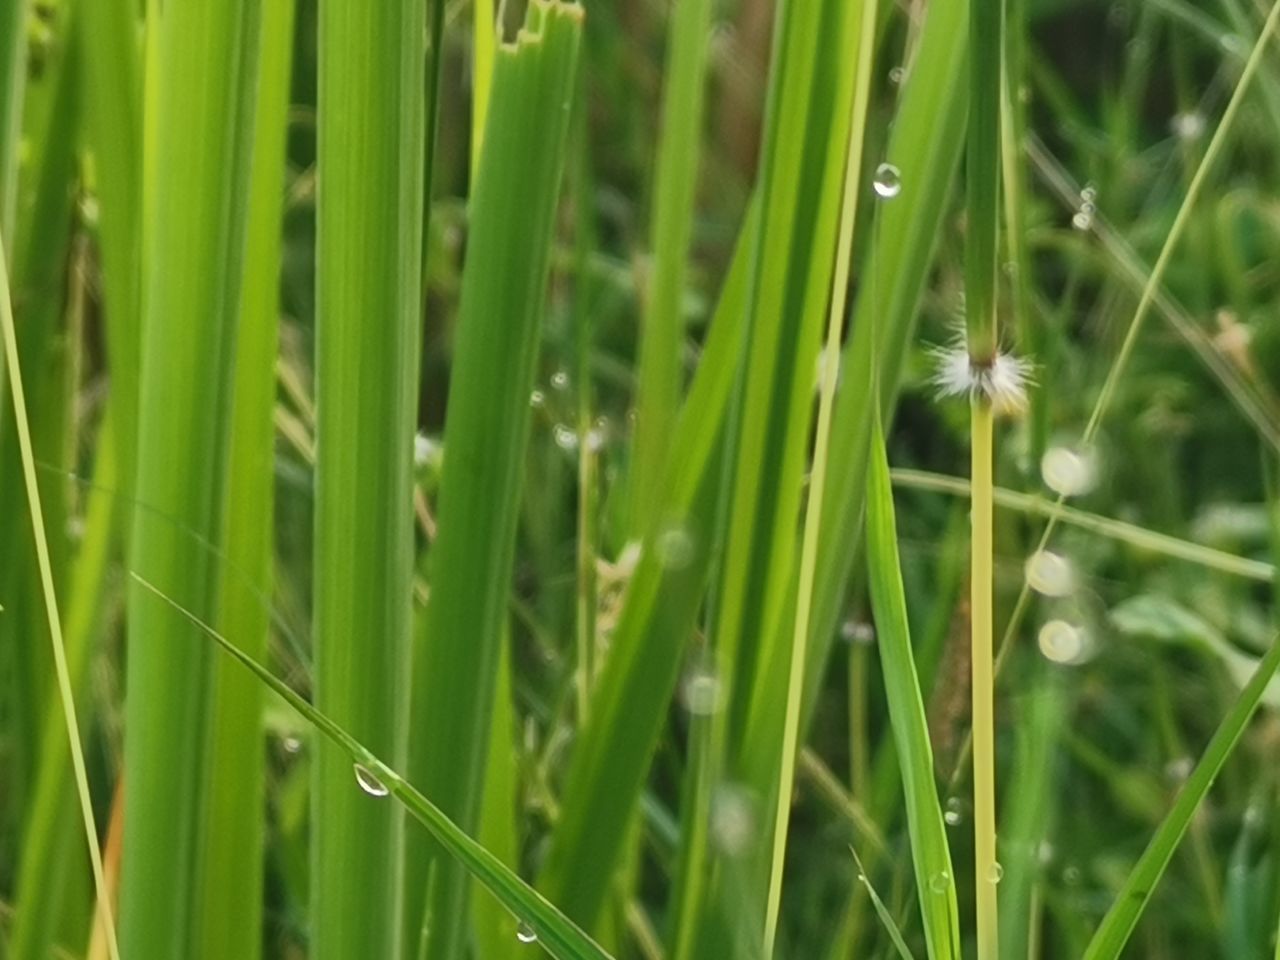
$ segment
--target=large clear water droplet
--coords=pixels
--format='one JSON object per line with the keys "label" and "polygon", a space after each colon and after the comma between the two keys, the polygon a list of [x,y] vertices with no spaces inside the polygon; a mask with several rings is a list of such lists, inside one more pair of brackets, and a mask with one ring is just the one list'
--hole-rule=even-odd
{"label": "large clear water droplet", "polygon": [[901,175],[897,167],[888,163],[881,163],[876,169],[873,184],[876,194],[883,199],[891,199],[898,196],[901,190]]}
{"label": "large clear water droplet", "polygon": [[998,862],[993,862],[988,869],[986,879],[993,884],[998,884],[1003,877],[1004,873],[1004,867]]}
{"label": "large clear water droplet", "polygon": [[930,889],[936,894],[944,894],[951,887],[951,875],[946,871],[940,871],[931,878],[930,883]]}
{"label": "large clear water droplet", "polygon": [[390,791],[376,774],[363,764],[354,763],[354,773],[357,783],[364,792],[374,797],[386,797]]}
{"label": "large clear water droplet", "polygon": [[522,922],[518,925],[516,934],[518,941],[524,944],[530,944],[536,942],[538,938],[536,931],[527,923]]}

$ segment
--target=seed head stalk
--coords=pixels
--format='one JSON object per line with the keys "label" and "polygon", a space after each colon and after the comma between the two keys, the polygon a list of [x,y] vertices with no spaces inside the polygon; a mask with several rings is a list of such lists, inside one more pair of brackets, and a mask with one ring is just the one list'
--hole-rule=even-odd
{"label": "seed head stalk", "polygon": [[[996,318],[997,234],[999,214],[1001,74],[1003,55],[1003,0],[973,0],[970,7],[970,109],[967,154],[966,345],[972,414],[971,430],[972,480],[971,523],[971,644],[977,956],[982,960],[997,960],[998,936],[995,788],[993,626],[993,506],[994,408],[1022,405],[1021,364],[1000,354]],[[1002,396],[1002,372],[1009,365],[1014,374],[1011,395]]]}

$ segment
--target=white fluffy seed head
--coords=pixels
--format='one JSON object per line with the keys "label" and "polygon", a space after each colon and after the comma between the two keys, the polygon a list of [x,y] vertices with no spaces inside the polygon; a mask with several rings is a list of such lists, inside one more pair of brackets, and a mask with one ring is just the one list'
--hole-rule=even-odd
{"label": "white fluffy seed head", "polygon": [[957,343],[949,347],[933,350],[936,364],[931,380],[940,398],[956,396],[982,396],[989,400],[998,414],[1018,414],[1025,410],[1027,403],[1027,388],[1031,380],[1032,367],[1029,362],[1010,353],[998,352],[993,360],[986,364],[975,364],[963,343]]}

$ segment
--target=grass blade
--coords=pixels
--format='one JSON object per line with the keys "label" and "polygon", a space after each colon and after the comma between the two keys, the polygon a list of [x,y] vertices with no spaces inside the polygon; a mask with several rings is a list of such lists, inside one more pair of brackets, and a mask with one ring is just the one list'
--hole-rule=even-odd
{"label": "grass blade", "polygon": [[1108,960],[1119,957],[1197,810],[1244,731],[1280,664],[1280,638],[1277,638],[1215,732],[1196,766],[1178,794],[1172,807],[1126,880],[1084,953],[1085,960]]}
{"label": "grass blade", "polygon": [[[269,610],[261,598],[270,595],[273,522],[275,369],[286,123],[293,38],[293,0],[262,0],[261,55],[254,69],[257,75],[243,283],[233,385],[226,495],[225,563],[242,574],[223,583],[217,618],[225,632],[242,638],[248,653],[261,659],[267,648]],[[211,726],[208,745],[210,777],[204,803],[201,855],[204,879],[192,955],[207,960],[254,960],[262,951],[264,808],[264,768],[261,687],[220,657],[212,665]]]}
{"label": "grass blade", "polygon": [[[316,339],[317,386],[314,655],[316,705],[396,765],[405,755],[414,548],[412,518],[412,442],[416,427],[426,108],[424,97],[426,10],[414,0],[325,4],[319,7],[319,40]],[[326,744],[316,753],[312,785],[312,956],[339,960],[357,956],[398,957],[401,950],[403,817],[395,807],[374,804],[354,781],[348,756]]]}
{"label": "grass blade", "polygon": [[19,146],[22,128],[22,109],[27,71],[27,49],[26,4],[23,0],[4,0],[0,5],[0,234],[12,240],[17,210],[17,183],[19,160]]}
{"label": "grass blade", "polygon": [[873,424],[871,456],[868,468],[867,519],[868,576],[884,675],[893,736],[899,757],[918,896],[930,956],[936,960],[960,956],[959,920],[954,873],[935,778],[929,731],[913,655],[897,545],[896,522],[889,471],[882,431]]}
{"label": "grass blade", "polygon": [[[130,566],[204,617],[214,614],[219,588],[218,568],[200,542],[220,543],[235,326],[238,311],[244,222],[244,194],[252,127],[246,104],[257,43],[257,5],[249,0],[210,5],[196,0],[170,0],[155,26],[154,176],[146,230],[148,253],[136,496],[151,509],[134,513]],[[200,868],[197,851],[205,776],[210,658],[197,647],[191,627],[145,591],[130,589],[124,764],[129,785],[125,801],[121,901],[121,948],[126,957],[191,956]]]}
{"label": "grass blade", "polygon": [[699,165],[706,68],[710,36],[711,0],[682,0],[672,6],[668,35],[669,62],[665,81],[662,130],[653,184],[654,210],[651,244],[654,259],[651,285],[644,298],[645,310],[639,346],[633,457],[628,479],[631,489],[630,529],[642,536],[661,502],[661,484],[671,431],[675,427],[683,377],[684,299]]}
{"label": "grass blade", "polygon": [[608,960],[608,955],[561,912],[455,824],[442,811],[332,718],[316,709],[280,679],[213,628],[176,603],[136,573],[133,581],[206,635],[270,689],[348,757],[348,763],[360,766],[374,792],[392,795],[440,842],[441,846],[502,903],[527,924],[540,943],[558,960]]}
{"label": "grass blade", "polygon": [[[39,491],[25,395],[23,387],[5,247],[0,236],[0,331],[4,341],[4,355],[13,406],[30,519],[34,536],[43,597],[52,644],[58,691],[72,760],[84,829],[100,903],[106,905],[106,882],[98,840],[74,700],[72,679],[67,660]],[[103,916],[111,960],[120,960],[113,921],[108,915]]]}
{"label": "grass blade", "polygon": [[[431,591],[414,666],[410,776],[464,831],[473,832],[478,822],[501,640],[508,607],[521,488],[519,477],[530,426],[529,396],[533,386],[556,206],[562,178],[583,13],[576,5],[536,0],[517,41],[498,50],[478,179],[471,203],[471,225],[447,412],[444,463],[438,507],[439,527],[430,562]],[[458,957],[467,928],[465,873],[437,841],[410,835],[406,858],[408,943],[415,944],[424,927],[424,894],[431,877],[429,938],[423,948],[427,957]],[[512,230],[511,216],[519,210],[522,229]]]}

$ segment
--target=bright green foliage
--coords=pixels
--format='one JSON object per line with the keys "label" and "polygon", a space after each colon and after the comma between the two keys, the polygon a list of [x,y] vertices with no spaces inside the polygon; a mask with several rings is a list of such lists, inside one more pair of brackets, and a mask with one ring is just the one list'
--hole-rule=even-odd
{"label": "bright green foliage", "polygon": [[[247,206],[244,197],[252,135],[251,96],[258,36],[258,5],[251,0],[215,4],[176,0],[166,4],[159,28],[153,220],[148,227],[136,495],[153,510],[134,513],[130,566],[188,609],[208,618],[216,610],[220,574],[204,544],[221,541],[234,348]],[[134,586],[129,595],[129,645],[124,763],[128,778],[124,832],[128,838],[121,875],[121,950],[126,957],[193,955],[200,872],[201,797],[207,786],[206,744],[210,690],[209,650],[197,631],[150,594]]]}
{"label": "bright green foliage", "polygon": [[876,621],[889,713],[900,765],[918,897],[930,958],[960,958],[961,946],[955,876],[934,773],[934,763],[922,695],[913,654],[897,542],[897,527],[884,437],[878,425],[873,426],[867,497],[867,562],[871,601]]}
{"label": "bright green foliage", "polygon": [[[501,47],[497,53],[484,147],[470,210],[471,224],[445,436],[445,455],[439,502],[439,533],[431,554],[431,594],[415,659],[409,773],[428,797],[465,830],[471,833],[478,823],[501,640],[507,615],[520,493],[519,470],[526,448],[540,323],[546,294],[554,216],[562,178],[582,14],[580,7],[539,1],[530,6],[525,26],[514,44]],[[424,957],[460,957],[466,924],[467,884],[463,870],[441,847],[418,835],[410,838],[406,858],[409,954],[421,931],[427,931]],[[513,234],[509,217],[520,208],[522,232]],[[506,163],[513,155],[523,158],[518,170]]]}
{"label": "bright green foliage", "polygon": [[[316,704],[390,762],[401,764],[407,745],[413,551],[411,476],[418,366],[425,106],[420,89],[425,68],[425,7],[411,0],[372,4],[323,4],[319,11],[319,62],[317,184],[315,609],[314,663]],[[403,894],[399,864],[404,842],[403,815],[392,805],[379,804],[359,788],[344,752],[322,744],[315,759],[312,800],[311,955],[320,959],[399,955]]]}
{"label": "bright green foliage", "polygon": [[[292,41],[293,0],[264,0],[253,121],[253,150],[247,195],[249,205],[233,391],[226,499],[225,544],[227,565],[237,574],[223,581],[217,620],[227,634],[238,637],[248,653],[261,659],[266,649],[270,611],[260,600],[270,589],[273,480],[275,377],[285,122]],[[259,684],[220,657],[214,662],[208,751],[210,772],[206,793],[200,855],[206,867],[192,955],[212,960],[251,960],[262,952],[264,819],[262,698]]]}

